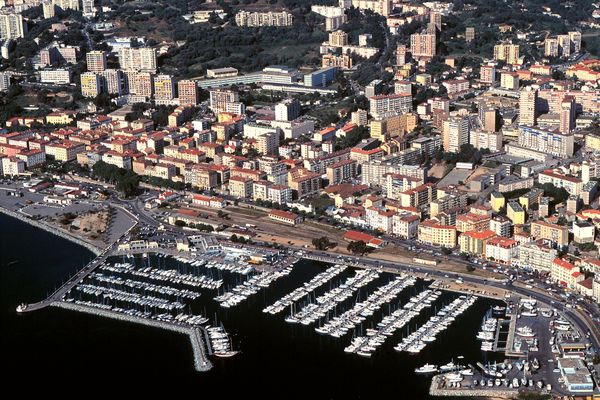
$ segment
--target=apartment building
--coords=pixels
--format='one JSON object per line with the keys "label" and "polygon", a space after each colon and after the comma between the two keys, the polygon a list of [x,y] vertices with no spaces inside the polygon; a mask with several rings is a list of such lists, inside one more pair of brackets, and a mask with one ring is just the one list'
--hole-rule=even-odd
{"label": "apartment building", "polygon": [[407,113],[412,110],[412,96],[409,94],[392,94],[390,95],[379,95],[369,98],[370,110],[371,115],[375,118],[383,117],[392,114],[398,114]]}
{"label": "apartment building", "polygon": [[448,248],[452,248],[456,246],[457,234],[456,227],[453,226],[443,225],[433,220],[426,220],[421,223],[418,228],[418,241],[427,245],[440,246]]}
{"label": "apartment building", "polygon": [[510,265],[517,262],[518,257],[519,243],[515,240],[504,237],[497,237],[489,239],[486,243],[486,258],[502,264]]}
{"label": "apartment building", "polygon": [[573,177],[562,174],[555,170],[545,170],[540,172],[538,176],[538,180],[540,184],[550,183],[559,188],[564,188],[569,194],[574,195],[580,195],[583,185],[582,180],[578,178]]}
{"label": "apartment building", "polygon": [[271,11],[267,12],[257,12],[239,11],[235,16],[235,21],[238,26],[256,27],[271,26],[279,26],[277,27],[290,26],[293,24],[293,15],[287,11],[275,12]]}
{"label": "apartment building", "polygon": [[560,258],[556,258],[551,265],[550,274],[550,278],[561,285],[566,287],[570,289],[574,289],[576,287],[577,283],[585,279],[585,276],[580,272],[579,267],[572,264],[567,261]]}
{"label": "apartment building", "polygon": [[486,256],[486,245],[487,241],[497,236],[495,232],[489,229],[485,229],[480,231],[467,231],[460,234],[458,240],[461,252],[478,256]]}
{"label": "apartment building", "polygon": [[535,240],[540,239],[544,239],[552,242],[561,247],[568,245],[569,241],[569,234],[568,227],[555,224],[549,223],[545,221],[535,221],[531,223],[531,237]]}
{"label": "apartment building", "polygon": [[354,160],[345,160],[326,167],[326,175],[330,186],[331,185],[335,185],[353,178],[357,176],[357,162]]}

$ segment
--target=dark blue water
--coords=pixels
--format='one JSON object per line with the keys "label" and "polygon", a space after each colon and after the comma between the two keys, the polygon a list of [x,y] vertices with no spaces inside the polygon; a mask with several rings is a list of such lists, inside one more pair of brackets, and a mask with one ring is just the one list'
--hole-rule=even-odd
{"label": "dark blue water", "polygon": [[[214,291],[205,290],[192,305],[193,310],[221,322],[233,336],[234,346],[242,353],[230,359],[213,359],[215,368],[208,373],[201,374],[194,371],[190,344],[187,337],[164,331],[52,308],[22,315],[13,312],[21,301],[31,302],[39,300],[89,260],[93,255],[81,247],[8,217],[0,215],[0,301],[2,325],[0,332],[3,361],[12,367],[2,374],[10,382],[24,382],[23,373],[37,375],[37,380],[52,380],[68,377],[79,382],[92,376],[95,382],[111,382],[117,377],[131,379],[135,382],[155,382],[168,388],[174,385],[180,389],[193,389],[200,395],[214,394],[286,398],[368,399],[392,396],[409,399],[428,399],[429,378],[413,374],[414,369],[428,362],[444,364],[462,354],[468,362],[485,361],[475,337],[484,314],[494,302],[482,298],[416,357],[392,349],[408,331],[408,327],[390,338],[370,360],[342,352],[351,337],[337,339],[317,334],[312,326],[285,324],[284,313],[274,316],[260,312],[263,308],[320,272],[325,265],[306,261],[299,262],[289,276],[278,281],[270,288],[232,309],[220,309],[212,299]],[[387,312],[402,304],[424,287],[425,283],[420,281],[413,287],[402,292],[399,302],[382,311]],[[376,286],[387,282],[392,277],[384,273],[379,279],[360,291],[362,300]],[[410,330],[424,322],[434,310],[428,310],[412,322]],[[148,259],[135,259],[136,264],[149,263],[155,266],[165,260],[152,257]],[[439,300],[439,306],[455,298],[455,294],[445,293]],[[226,283],[235,284],[236,275],[223,273]],[[341,309],[350,306],[355,299],[350,299]],[[380,319],[381,313],[374,316],[373,324]],[[369,319],[363,329],[371,327]],[[166,260],[174,266],[176,261]]]}

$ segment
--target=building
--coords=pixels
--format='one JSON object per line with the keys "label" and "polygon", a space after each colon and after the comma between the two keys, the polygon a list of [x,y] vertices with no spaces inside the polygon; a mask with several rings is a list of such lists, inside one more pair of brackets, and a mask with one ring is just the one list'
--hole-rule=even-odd
{"label": "building", "polygon": [[514,225],[521,225],[525,223],[526,217],[525,211],[521,205],[515,201],[509,201],[507,205],[507,217],[511,220]]}
{"label": "building", "polygon": [[256,147],[257,151],[261,154],[268,155],[275,155],[278,153],[279,141],[279,133],[275,131],[271,131],[260,134],[256,139]]}
{"label": "building", "polygon": [[177,85],[178,91],[179,105],[185,105],[189,104],[195,106],[198,102],[198,89],[196,83],[192,80],[180,80]]}
{"label": "building", "polygon": [[370,110],[371,115],[375,118],[379,118],[391,114],[398,114],[407,113],[412,110],[412,96],[409,94],[393,94],[391,95],[379,95],[369,98]]}
{"label": "building", "polygon": [[490,230],[483,230],[481,231],[467,231],[461,234],[458,239],[460,250],[462,252],[478,256],[486,256],[486,245],[487,241],[497,236],[496,233]]}
{"label": "building", "polygon": [[543,190],[535,188],[520,196],[518,200],[520,205],[526,210],[531,209],[534,204],[538,204],[543,195]]}
{"label": "building", "polygon": [[519,126],[518,145],[526,148],[558,157],[563,158],[573,157],[574,151],[574,135],[569,133],[563,133],[555,131],[546,130],[535,128],[528,126]]}
{"label": "building", "polygon": [[440,246],[448,248],[452,248],[456,246],[457,234],[456,227],[447,225],[440,224],[433,220],[426,220],[419,225],[418,230],[418,241],[428,245]]}
{"label": "building", "polygon": [[166,100],[170,100],[175,98],[175,82],[173,77],[169,75],[155,75],[153,78],[154,95],[155,99]]}
{"label": "building", "polygon": [[583,184],[581,179],[561,174],[555,170],[545,170],[540,172],[538,176],[538,180],[540,184],[550,183],[555,186],[559,188],[563,188],[571,195],[580,195]]}
{"label": "building", "polygon": [[577,243],[583,244],[584,243],[594,243],[595,239],[595,225],[587,221],[573,221],[573,225],[572,225],[574,240]]}
{"label": "building", "polygon": [[321,180],[320,174],[312,172],[304,168],[296,168],[288,171],[288,183],[290,187],[294,192],[296,198],[301,198],[315,194],[320,190]]}
{"label": "building", "polygon": [[302,217],[294,213],[284,211],[280,210],[271,210],[268,215],[269,218],[282,223],[294,226],[302,222]]}
{"label": "building", "polygon": [[22,38],[26,35],[28,31],[26,22],[24,21],[23,16],[19,14],[8,13],[0,13],[0,40],[17,39]]}
{"label": "building", "polygon": [[340,47],[348,45],[348,34],[343,31],[339,30],[334,32],[329,33],[329,42],[328,40],[329,45],[337,47]]}
{"label": "building", "polygon": [[279,121],[290,121],[295,119],[300,116],[301,108],[300,102],[296,99],[287,99],[282,102],[278,103],[275,107],[275,119]]}
{"label": "building", "polygon": [[271,26],[279,26],[277,27],[290,26],[293,24],[293,15],[287,11],[275,12],[271,11],[267,12],[257,12],[239,11],[235,16],[235,21],[238,26],[256,27]]}
{"label": "building", "polygon": [[545,40],[544,45],[544,55],[547,57],[558,57],[560,52],[559,50],[559,46],[558,39],[555,37],[549,37]]}
{"label": "building", "polygon": [[124,70],[129,71],[152,72],[152,73],[156,72],[157,66],[155,49],[146,47],[139,48],[120,48],[118,54],[120,67]]}
{"label": "building", "polygon": [[442,83],[444,87],[446,87],[448,95],[451,98],[455,97],[468,91],[470,86],[469,80],[464,79],[450,79],[452,80],[447,80]]}
{"label": "building", "polygon": [[407,60],[407,55],[406,57],[407,50],[406,45],[400,44],[398,44],[396,50],[396,65],[398,66],[402,66],[406,64]]}
{"label": "building", "polygon": [[564,134],[568,134],[575,128],[576,110],[575,98],[572,96],[566,96],[562,99],[559,118],[559,131]]}
{"label": "building", "polygon": [[520,64],[519,53],[519,45],[509,44],[499,44],[494,46],[494,59],[500,61],[504,61],[508,64]]}
{"label": "building", "polygon": [[498,236],[507,237],[512,237],[512,224],[510,219],[501,215],[497,215],[490,220],[490,230],[494,231]]}
{"label": "building", "polygon": [[443,147],[446,152],[460,152],[462,145],[469,143],[469,131],[470,129],[468,117],[458,115],[447,118],[443,125]]}
{"label": "building", "polygon": [[456,228],[458,232],[477,231],[483,231],[488,229],[491,218],[490,216],[486,215],[477,214],[469,212],[470,213],[462,214],[456,217]]}
{"label": "building", "polygon": [[139,96],[142,96],[146,98],[150,98],[154,92],[154,83],[152,74],[147,72],[126,72],[126,79],[129,93]]}
{"label": "building", "polygon": [[480,81],[483,83],[491,84],[495,83],[496,79],[496,70],[495,66],[491,65],[483,65],[480,69]]}
{"label": "building", "polygon": [[0,92],[4,92],[8,90],[10,88],[11,82],[11,75],[10,75],[6,73],[0,73]]}
{"label": "building", "polygon": [[325,30],[328,31],[334,31],[339,29],[343,24],[347,22],[347,17],[344,13],[340,15],[332,16],[326,16],[325,19]]}
{"label": "building", "polygon": [[234,197],[241,198],[248,198],[252,197],[252,191],[253,187],[252,183],[252,179],[247,178],[239,176],[235,176],[230,178],[228,184],[229,194]]}
{"label": "building", "polygon": [[540,239],[544,239],[552,242],[561,247],[568,245],[569,241],[569,236],[568,227],[563,226],[542,221],[535,221],[531,223],[531,236],[533,240]]}
{"label": "building", "polygon": [[[594,389],[594,382],[586,365],[583,358],[577,357],[566,357],[557,359],[557,366],[560,371],[562,379],[567,390],[572,393],[591,394]],[[587,396],[590,398],[597,397],[594,395],[592,396]]]}
{"label": "building", "polygon": [[337,67],[343,70],[347,70],[353,68],[353,61],[351,57],[345,54],[340,55],[330,54],[322,54],[322,68],[331,67]]}
{"label": "building", "polygon": [[345,160],[331,165],[327,167],[326,172],[327,180],[328,178],[329,185],[335,185],[347,180],[351,179],[357,176],[357,162],[354,160]]}
{"label": "building", "polygon": [[412,240],[418,238],[418,229],[420,220],[417,216],[410,214],[394,214],[393,218],[393,222],[392,233],[397,236],[404,239]]}
{"label": "building", "polygon": [[556,258],[551,265],[550,274],[550,278],[561,285],[571,289],[575,288],[577,283],[584,279],[584,275],[580,272],[579,268],[572,264],[560,258]]}
{"label": "building", "polygon": [[71,71],[67,69],[46,69],[41,71],[40,72],[40,81],[43,83],[49,83],[58,85],[71,83]]}
{"label": "building", "polygon": [[493,191],[490,195],[490,204],[492,208],[495,212],[499,212],[501,208],[505,206],[506,202],[505,198],[501,193]]}
{"label": "building", "polygon": [[230,104],[235,104],[239,103],[238,93],[235,91],[227,89],[216,89],[210,91],[210,107],[213,113],[217,114],[223,112],[227,112]]}
{"label": "building", "polygon": [[102,73],[107,67],[107,62],[106,53],[103,51],[91,51],[86,53],[86,57],[87,71],[97,73]]}
{"label": "building", "polygon": [[428,57],[432,58],[436,53],[436,35],[427,33],[416,33],[411,35],[410,40],[410,46],[411,52],[413,57]]}
{"label": "building", "polygon": [[500,85],[502,89],[513,90],[518,90],[519,88],[519,78],[518,74],[510,72],[502,72],[501,74]]}
{"label": "building", "polygon": [[95,97],[102,92],[102,85],[101,76],[93,72],[85,72],[80,75],[80,80],[81,90],[82,96],[87,97]]}
{"label": "building", "polygon": [[102,71],[103,85],[106,89],[107,93],[121,95],[125,93],[124,78],[123,72],[119,69],[106,69]]}
{"label": "building", "polygon": [[495,262],[510,265],[517,262],[519,249],[517,241],[506,237],[495,237],[490,239],[486,243],[486,249],[485,254],[487,258]]}
{"label": "building", "polygon": [[474,40],[475,38],[475,28],[473,27],[466,27],[465,32],[465,38],[466,42],[470,42]]}
{"label": "building", "polygon": [[304,76],[304,85],[310,87],[325,87],[334,80],[337,71],[337,67],[326,67],[328,68],[323,68],[305,75]]}
{"label": "building", "polygon": [[519,104],[519,123],[522,125],[533,127],[532,126],[536,125],[537,119],[537,112],[536,108],[537,100],[537,90],[532,89],[530,86],[520,91]]}
{"label": "building", "polygon": [[519,251],[518,264],[521,268],[530,269],[542,272],[549,272],[553,262],[557,254],[557,250],[550,247],[541,240],[539,241],[524,243],[519,246]]}
{"label": "building", "polygon": [[75,160],[77,158],[77,154],[85,151],[86,146],[84,143],[80,143],[67,140],[63,140],[61,141],[52,143],[48,143],[45,147],[45,151],[48,156],[53,159],[59,161],[66,162]]}

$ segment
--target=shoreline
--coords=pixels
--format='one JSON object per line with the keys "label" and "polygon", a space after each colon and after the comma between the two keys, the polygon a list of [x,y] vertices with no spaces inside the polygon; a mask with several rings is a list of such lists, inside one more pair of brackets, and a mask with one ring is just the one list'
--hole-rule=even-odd
{"label": "shoreline", "polygon": [[0,206],[0,213],[16,219],[29,225],[60,237],[83,247],[92,252],[96,256],[100,255],[103,250],[92,244],[76,236],[65,231],[58,227],[53,226],[43,222],[31,219],[19,213]]}

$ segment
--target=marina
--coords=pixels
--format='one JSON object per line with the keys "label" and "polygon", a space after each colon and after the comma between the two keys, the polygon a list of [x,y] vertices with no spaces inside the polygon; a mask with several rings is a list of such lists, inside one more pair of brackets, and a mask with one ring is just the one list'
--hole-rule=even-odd
{"label": "marina", "polygon": [[[57,309],[75,310],[81,313],[182,333],[191,341],[195,370],[206,372],[217,382],[225,383],[207,369],[228,362],[227,367],[242,383],[257,378],[256,374],[245,375],[258,360],[266,361],[265,369],[274,375],[290,356],[301,369],[318,358],[320,365],[309,377],[339,368],[335,375],[339,379],[355,370],[369,371],[366,376],[373,384],[392,377],[389,373],[418,376],[413,389],[416,398],[425,398],[427,393],[471,397],[479,393],[492,394],[540,388],[545,391],[558,386],[552,364],[546,361],[545,351],[560,353],[564,345],[580,338],[571,322],[538,304],[527,308],[517,300],[505,303],[478,297],[465,296],[430,287],[432,282],[408,275],[300,260],[294,265],[279,263],[254,265],[238,257],[226,260],[223,254],[140,253],[131,255],[109,256],[84,278],[76,283],[63,300],[52,304]],[[507,331],[505,347],[513,350],[516,342],[521,341],[522,356],[512,360],[501,354],[502,344],[497,352],[482,352],[477,337],[488,317],[497,319],[496,327],[514,325],[512,342]],[[427,345],[418,352],[395,352],[393,345],[427,326],[434,333],[431,318],[459,317],[453,313],[472,300],[458,324],[448,323],[442,335],[419,338]],[[224,308],[214,300],[219,289],[230,291],[248,281],[265,285],[261,293],[247,296],[243,306]],[[298,306],[303,312],[311,303],[327,310],[317,326],[308,327],[312,322],[291,324],[270,316]],[[269,276],[286,269],[284,275],[268,283],[252,278]],[[490,309],[507,304],[505,317],[493,316]],[[341,329],[339,337],[315,330],[322,328],[335,330],[347,326],[346,334]],[[221,287],[193,284],[200,279],[204,282],[221,282]],[[208,317],[213,315],[221,322],[211,326]],[[294,366],[288,365],[286,370],[299,372]],[[540,327],[541,322],[546,324],[546,333]],[[362,357],[352,357],[349,353],[359,353]],[[225,361],[234,355],[234,361]]]}
{"label": "marina", "polygon": [[336,265],[318,274],[308,282],[304,283],[303,286],[296,288],[295,290],[281,298],[271,305],[263,309],[263,312],[274,314],[281,312],[290,306],[329,281],[347,269],[347,266],[343,265]]}
{"label": "marina", "polygon": [[315,329],[318,333],[327,334],[333,337],[340,337],[346,334],[350,330],[363,322],[383,306],[393,300],[401,291],[410,286],[414,285],[417,280],[403,275],[396,278],[385,285],[380,287],[367,297],[369,298],[362,302],[356,302],[353,307],[339,316],[335,317],[322,326]]}
{"label": "marina", "polygon": [[425,324],[405,338],[394,349],[397,351],[405,351],[413,354],[418,353],[424,349],[428,343],[435,341],[438,334],[447,329],[452,322],[472,305],[473,305],[477,298],[473,296],[466,296],[462,295],[444,307],[428,320]]}
{"label": "marina", "polygon": [[431,306],[432,302],[436,300],[441,293],[426,289],[410,299],[403,307],[396,310],[382,319],[377,325],[377,329],[367,329],[367,336],[359,336],[353,339],[350,345],[343,350],[349,353],[355,353],[361,356],[370,357],[374,351],[386,341],[387,337],[391,336],[398,330],[403,328],[409,324],[411,320],[419,315],[422,310]]}
{"label": "marina", "polygon": [[234,287],[229,291],[215,297],[214,300],[220,303],[221,307],[228,308],[235,306],[244,301],[249,297],[257,293],[262,289],[268,288],[272,283],[281,278],[288,275],[291,272],[292,266],[273,271],[264,271],[258,274],[254,275],[246,281]]}
{"label": "marina", "polygon": [[309,325],[327,316],[329,312],[335,309],[337,305],[348,299],[359,289],[379,277],[379,272],[369,269],[355,270],[355,275],[347,279],[344,283],[332,290],[316,298],[314,302],[310,302],[297,313],[292,310],[291,314],[284,319],[289,323],[299,323],[303,325]]}

